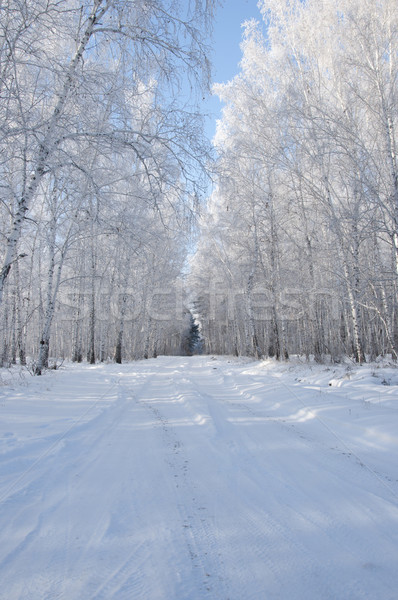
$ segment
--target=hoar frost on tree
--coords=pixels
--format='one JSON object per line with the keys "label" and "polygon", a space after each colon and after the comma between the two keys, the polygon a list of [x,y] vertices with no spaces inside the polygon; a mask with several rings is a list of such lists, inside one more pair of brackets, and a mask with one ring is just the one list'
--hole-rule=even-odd
{"label": "hoar frost on tree", "polygon": [[[140,356],[144,351],[155,352],[155,346],[178,348],[178,333],[164,320],[153,324],[146,308],[156,287],[174,289],[185,256],[182,234],[175,235],[182,222],[187,223],[191,197],[196,193],[207,152],[202,133],[201,115],[185,91],[189,87],[206,85],[209,67],[205,42],[211,15],[210,2],[103,0],[77,1],[7,0],[1,3],[0,38],[1,218],[2,236],[0,276],[0,298],[3,342],[1,360],[5,364],[18,358],[24,363],[27,354],[36,358],[37,374],[48,364],[50,337],[59,355],[91,360],[123,354],[123,338],[130,344],[127,356]],[[126,327],[127,313],[137,315],[139,304],[141,317]],[[135,309],[125,305],[134,298]]]}
{"label": "hoar frost on tree", "polygon": [[391,354],[396,360],[398,349],[397,261],[398,207],[397,132],[398,122],[398,6],[395,0],[322,0],[266,0],[260,6],[266,30],[254,21],[246,23],[240,74],[231,81],[214,87],[225,106],[214,142],[218,151],[217,186],[209,202],[209,212],[202,225],[202,236],[194,262],[193,274],[207,351],[282,357],[294,352],[321,359],[349,354],[360,363],[370,356]]}

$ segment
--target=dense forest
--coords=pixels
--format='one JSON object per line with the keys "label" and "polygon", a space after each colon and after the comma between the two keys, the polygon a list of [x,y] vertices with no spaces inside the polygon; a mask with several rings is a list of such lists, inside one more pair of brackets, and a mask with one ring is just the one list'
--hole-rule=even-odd
{"label": "dense forest", "polygon": [[219,159],[215,167],[216,184],[208,204],[208,213],[202,220],[201,235],[192,273],[207,351],[283,358],[296,353],[321,361],[349,356],[357,361],[389,355],[397,359],[398,343],[397,281],[398,273],[398,3],[394,0],[264,0],[259,3],[263,22],[246,22],[242,52],[241,73],[229,82],[214,87],[225,106],[215,139]]}
{"label": "dense forest", "polygon": [[1,309],[1,364],[29,361],[38,374],[52,357],[94,361],[113,359],[117,361],[180,351],[192,323],[183,295],[181,274],[197,199],[205,185],[204,167],[209,153],[198,104],[209,85],[208,33],[212,16],[211,2],[178,2],[166,0],[6,0],[1,3],[0,47],[1,247],[0,295]]}
{"label": "dense forest", "polygon": [[1,364],[26,363],[38,374],[59,359],[118,362],[163,354],[208,352],[284,359],[295,353],[321,361],[349,356],[359,362],[387,355],[398,359],[398,7],[395,0],[259,0],[259,20],[245,22],[240,73],[230,82],[213,85],[213,90],[225,105],[211,152],[204,133],[200,104],[210,81],[211,27],[214,6],[209,1],[181,2],[170,0],[4,0],[0,6],[0,121],[1,135],[0,272]]}

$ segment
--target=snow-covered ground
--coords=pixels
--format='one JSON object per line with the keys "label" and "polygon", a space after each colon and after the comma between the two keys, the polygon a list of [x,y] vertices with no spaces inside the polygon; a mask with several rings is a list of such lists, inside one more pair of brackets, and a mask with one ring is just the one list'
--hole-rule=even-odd
{"label": "snow-covered ground", "polygon": [[329,600],[398,600],[398,370],[369,366],[347,368],[301,365],[298,361],[281,365],[271,361],[257,363],[214,357],[162,357],[126,365],[68,366],[39,378],[3,373],[0,389],[0,598],[6,600]]}

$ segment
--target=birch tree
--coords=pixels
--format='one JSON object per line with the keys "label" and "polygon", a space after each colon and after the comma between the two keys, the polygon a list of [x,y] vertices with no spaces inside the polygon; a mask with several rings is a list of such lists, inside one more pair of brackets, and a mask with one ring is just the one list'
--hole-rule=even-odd
{"label": "birch tree", "polygon": [[[0,302],[11,267],[17,258],[19,242],[25,221],[41,183],[59,164],[68,161],[71,169],[79,167],[73,155],[73,145],[84,138],[85,143],[111,147],[112,152],[129,151],[142,165],[151,184],[162,179],[162,165],[152,150],[154,145],[161,146],[171,153],[188,180],[193,181],[193,163],[200,163],[202,155],[199,138],[194,136],[195,114],[179,107],[174,99],[176,87],[186,72],[192,77],[206,76],[208,66],[203,32],[210,14],[210,4],[197,2],[183,11],[178,3],[156,0],[148,4],[133,3],[126,0],[106,0],[47,2],[26,0],[20,2],[8,1],[2,28],[1,67],[4,104],[2,127],[4,143],[9,147],[17,147],[20,155],[14,172],[13,151],[6,153],[3,169],[12,172],[13,185],[7,185],[11,221],[3,251],[3,265],[0,272]],[[157,81],[154,117],[156,128],[149,133],[142,122],[138,126],[130,119],[121,119],[118,105],[113,94],[113,103],[109,106],[109,97],[118,86],[119,78],[135,82],[136,87],[143,80],[148,87]],[[97,108],[105,103],[111,110],[106,129],[95,127]],[[84,114],[93,116],[89,127],[74,110],[84,99]],[[124,90],[123,97],[128,99],[129,90]]]}
{"label": "birch tree", "polygon": [[[275,339],[290,352],[302,352],[322,360],[328,355],[335,359],[345,352],[361,363],[367,353],[391,353],[396,358],[396,297],[394,223],[395,195],[397,60],[397,5],[389,0],[379,2],[344,0],[337,2],[270,0],[259,4],[266,27],[266,37],[257,22],[246,23],[242,50],[241,73],[230,82],[216,86],[216,92],[226,104],[216,138],[219,153],[217,221],[227,218],[228,234],[221,230],[223,257],[214,269],[219,278],[222,264],[231,263],[242,275],[250,261],[248,295],[254,295],[254,279],[271,292]],[[262,352],[273,354],[271,328],[253,322],[253,310],[244,317],[248,330],[263,330]],[[220,213],[227,204],[236,216],[244,212],[252,227],[245,230],[242,219]],[[236,243],[242,247],[246,258],[234,259]],[[195,270],[205,256],[200,245]],[[258,240],[243,249],[243,240]]]}

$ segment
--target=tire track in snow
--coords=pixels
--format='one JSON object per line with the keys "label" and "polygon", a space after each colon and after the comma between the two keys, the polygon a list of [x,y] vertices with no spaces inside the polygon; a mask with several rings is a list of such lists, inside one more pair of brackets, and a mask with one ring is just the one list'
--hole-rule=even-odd
{"label": "tire track in snow", "polygon": [[[322,598],[334,600],[335,590],[331,596],[327,580],[318,577],[324,567],[312,550],[308,550],[298,537],[296,531],[292,533],[284,522],[298,523],[303,532],[307,529],[316,530],[332,552],[337,546],[341,555],[348,563],[358,560],[358,554],[351,548],[363,546],[363,536],[357,537],[354,530],[342,524],[337,526],[335,521],[321,506],[317,507],[319,517],[315,520],[311,518],[311,511],[300,511],[300,505],[314,504],[313,489],[306,490],[295,473],[281,462],[281,472],[274,471],[278,463],[270,456],[272,468],[269,472],[266,464],[259,465],[250,450],[250,441],[241,435],[231,423],[232,414],[229,409],[233,409],[233,417],[236,421],[238,411],[250,416],[253,422],[262,422],[264,432],[277,429],[279,439],[295,440],[294,445],[311,468],[313,464],[309,452],[317,447],[324,453],[319,460],[315,460],[316,466],[326,468],[326,473],[334,477],[339,488],[349,484],[346,467],[338,466],[333,459],[322,464],[328,450],[309,438],[283,419],[270,418],[264,410],[258,411],[244,403],[235,401],[236,397],[243,396],[247,402],[256,400],[248,390],[242,391],[238,383],[231,377],[219,376],[209,377],[215,368],[208,371],[207,382],[202,370],[200,380],[191,376],[191,382],[208,402],[209,413],[221,440],[227,441],[229,449],[233,455],[236,470],[244,475],[246,492],[251,486],[257,490],[252,497],[264,497],[264,511],[258,504],[252,506],[253,510],[247,510],[250,500],[246,497],[241,504],[241,510],[248,518],[240,525],[249,531],[253,547],[257,547],[256,553],[278,582],[276,589],[284,589],[284,574],[279,571],[273,555],[276,548],[285,547],[287,556],[291,557],[291,568],[307,574],[308,582]],[[299,507],[289,504],[284,507],[285,515],[277,502],[267,499],[264,489],[270,485],[275,495],[284,498],[288,497],[287,490],[291,488],[292,500],[295,496],[300,500]],[[360,508],[364,518],[371,524],[371,512],[364,503]],[[357,590],[361,597],[366,597],[366,590],[362,583],[357,581]],[[272,392],[278,392],[283,388],[272,383]],[[375,577],[382,584],[383,575],[375,573]],[[263,388],[266,395],[270,391],[268,385],[264,383]],[[272,539],[278,540],[273,548],[268,541]],[[359,469],[356,473],[358,478],[363,479]],[[391,548],[393,552],[393,538]]]}
{"label": "tire track in snow", "polygon": [[216,600],[229,600],[229,597],[222,558],[217,545],[214,520],[211,516],[205,503],[198,498],[198,492],[187,451],[184,444],[177,435],[176,428],[165,414],[164,410],[170,402],[177,400],[180,404],[184,403],[185,397],[181,392],[180,379],[184,376],[184,372],[178,371],[173,373],[172,379],[162,374],[157,374],[150,383],[149,387],[145,391],[145,396],[139,396],[138,400],[151,414],[155,419],[162,434],[163,442],[166,451],[165,460],[175,487],[175,495],[186,547],[192,566],[194,578],[194,589],[192,593],[200,591],[200,597],[218,598]]}
{"label": "tire track in snow", "polygon": [[[214,460],[219,460],[219,456],[224,455],[224,459],[220,465],[220,472],[230,473],[233,462],[234,481],[228,481],[222,473],[223,486],[223,500],[227,506],[230,497],[234,496],[235,510],[236,517],[232,529],[229,521],[228,526],[228,536],[239,538],[242,532],[250,539],[250,543],[244,546],[244,560],[235,559],[234,574],[229,573],[229,577],[233,579],[234,584],[229,581],[223,564],[224,574],[223,578],[237,600],[244,594],[248,600],[257,600],[259,591],[254,592],[253,597],[247,590],[237,591],[236,581],[240,579],[244,580],[251,561],[261,563],[261,577],[264,578],[266,573],[276,581],[276,587],[282,587],[282,577],[272,557],[272,551],[269,540],[276,535],[276,527],[272,527],[272,535],[269,535],[271,527],[271,517],[264,511],[259,515],[257,505],[249,508],[257,514],[255,519],[248,509],[248,498],[237,495],[237,490],[241,487],[246,490],[248,484],[256,487],[256,493],[264,491],[258,480],[258,476],[248,477],[248,473],[253,456],[246,448],[241,439],[236,437],[236,432],[228,421],[223,405],[227,402],[232,406],[246,410],[246,406],[239,403],[225,400],[227,398],[235,398],[236,394],[234,389],[225,386],[224,377],[218,373],[216,367],[210,366],[206,373],[202,372],[200,382],[189,372],[184,372],[184,379],[187,389],[196,389],[196,399],[201,402],[201,412],[207,412],[216,434],[220,434],[218,445],[209,448],[214,452]],[[224,535],[222,520],[216,513],[214,520],[217,537],[216,544],[220,551],[223,547],[222,539]],[[202,384],[204,379],[208,379],[206,385]],[[229,546],[229,551],[238,549]],[[220,451],[218,455],[214,450]]]}
{"label": "tire track in snow", "polygon": [[[230,492],[235,494],[238,487],[244,492],[235,499],[237,518],[235,524],[237,536],[244,530],[250,542],[245,547],[245,562],[234,560],[238,573],[237,579],[244,579],[251,556],[253,563],[261,564],[262,578],[268,573],[268,578],[274,579],[274,589],[283,589],[284,575],[275,560],[276,546],[272,540],[277,540],[278,548],[283,540],[286,550],[300,557],[301,569],[303,565],[309,573],[313,570],[313,557],[302,544],[298,543],[280,521],[276,520],[266,508],[262,509],[258,504],[258,498],[265,495],[266,483],[272,475],[261,470],[256,463],[255,457],[247,447],[245,439],[238,437],[236,429],[228,420],[228,412],[224,406],[230,407],[256,418],[264,418],[245,404],[235,401],[236,396],[243,395],[234,381],[227,383],[224,374],[214,373],[217,369],[213,366],[209,372],[211,383],[203,384],[203,376],[200,382],[194,377],[186,375],[188,384],[197,390],[198,395],[205,403],[216,431],[220,434],[221,443],[227,445],[230,461],[234,463],[235,479],[240,483],[227,482]],[[328,587],[322,584],[318,589],[319,597],[328,598]],[[257,600],[259,589],[251,595],[246,591],[247,600]],[[245,396],[246,400],[252,399],[252,395],[246,392]],[[251,503],[252,496],[257,498],[256,503]],[[224,471],[231,472],[230,466]]]}
{"label": "tire track in snow", "polygon": [[[107,600],[111,598],[125,599],[145,597],[145,582],[140,568],[148,558],[149,552],[148,545],[145,541],[135,545],[132,551],[128,555],[127,559],[124,557],[109,569],[108,564],[103,564],[103,571],[95,574],[85,593],[90,600]],[[89,440],[85,439],[83,444],[92,450],[92,456],[85,456],[83,467],[77,474],[83,481],[88,473],[99,464],[101,458],[109,461],[105,456],[109,454],[117,458],[109,460],[110,466],[120,464],[126,458],[118,449],[120,428],[129,420],[126,414],[134,403],[131,388],[139,393],[147,387],[148,381],[152,376],[150,372],[140,376],[139,381],[128,390],[122,383],[122,378],[117,378],[117,399],[112,408],[112,419],[109,425],[109,415],[104,423],[105,428],[99,431],[96,429]],[[120,495],[115,488],[109,491],[109,501],[99,509],[96,525],[80,551],[78,558],[74,560],[75,565],[80,562],[85,563],[90,555],[93,549],[100,547],[111,526],[112,506],[114,502]],[[126,499],[124,498],[119,507],[118,519],[126,520]],[[124,489],[123,478],[119,477],[115,482],[123,495],[128,491]],[[73,564],[68,580],[72,577],[75,569]],[[123,450],[125,444],[120,444],[120,449]],[[111,448],[116,445],[116,454]]]}
{"label": "tire track in snow", "polygon": [[145,597],[146,591],[146,586],[142,570],[140,568],[144,564],[148,557],[148,549],[146,543],[142,543],[139,547],[136,546],[126,559],[113,570],[90,598],[90,600],[108,600],[111,598],[141,598]]}
{"label": "tire track in snow", "polygon": [[[393,560],[397,555],[397,534],[387,530],[398,522],[392,506],[376,495],[367,474],[345,456],[337,456],[319,430],[306,431],[306,427],[285,420],[292,404],[277,410],[277,400],[286,401],[274,379],[248,377],[239,367],[236,371],[223,360],[198,359],[163,359],[137,364],[136,374],[124,372],[117,382],[118,398],[101,414],[75,428],[63,443],[46,458],[9,500],[26,513],[18,527],[11,523],[10,534],[24,533],[25,546],[16,544],[2,573],[2,589],[8,600],[38,600],[56,598],[67,600],[263,600],[317,598],[332,600],[339,598],[396,600],[396,591]],[[2,539],[7,544],[8,528]]]}
{"label": "tire track in snow", "polygon": [[[96,505],[91,490],[89,496],[83,497],[87,477],[94,471],[101,472],[100,458],[106,456],[108,447],[117,434],[117,430],[124,418],[128,400],[118,393],[118,398],[88,422],[81,422],[81,416],[62,434],[62,443],[55,443],[34,462],[33,468],[19,476],[2,507],[12,513],[11,529],[19,530],[18,521],[24,521],[24,536],[2,559],[0,567],[8,572],[21,557],[40,549],[40,555],[49,557],[44,571],[59,574],[51,582],[45,573],[35,573],[24,592],[18,593],[18,598],[37,598],[38,590],[43,589],[39,597],[83,597],[78,591],[76,596],[72,591],[75,573],[81,571],[78,580],[85,576],[84,564],[101,543],[108,526],[109,505]],[[85,533],[81,536],[77,531],[77,510],[91,505],[89,520],[85,525]],[[100,397],[103,398],[113,390],[120,390],[117,378]],[[50,523],[59,521],[57,537],[54,538]],[[83,414],[84,417],[98,401],[97,399]],[[60,442],[60,435],[54,435],[55,441]],[[29,498],[30,504],[26,504],[25,498]]]}

